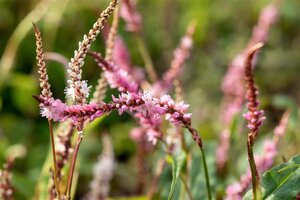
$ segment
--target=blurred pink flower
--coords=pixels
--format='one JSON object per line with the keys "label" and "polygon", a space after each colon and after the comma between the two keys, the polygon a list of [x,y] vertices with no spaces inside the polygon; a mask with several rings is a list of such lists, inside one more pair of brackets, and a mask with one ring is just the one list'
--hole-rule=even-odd
{"label": "blurred pink flower", "polygon": [[131,32],[139,33],[141,30],[141,26],[142,20],[140,15],[137,10],[135,0],[123,0],[120,7],[120,16],[123,18],[126,23],[126,29]]}

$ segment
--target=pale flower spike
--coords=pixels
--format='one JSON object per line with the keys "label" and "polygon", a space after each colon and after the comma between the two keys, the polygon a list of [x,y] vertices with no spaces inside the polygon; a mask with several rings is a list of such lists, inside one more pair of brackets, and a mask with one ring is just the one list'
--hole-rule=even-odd
{"label": "pale flower spike", "polygon": [[102,137],[102,143],[103,145],[102,152],[93,168],[93,179],[89,186],[91,191],[87,194],[85,199],[105,199],[109,196],[110,184],[111,179],[113,178],[115,166],[114,153],[112,141],[111,137],[107,134],[103,134]]}
{"label": "pale flower spike", "polygon": [[[81,81],[77,81],[76,84],[77,82],[76,86],[80,88],[81,88],[80,91],[84,96],[86,98],[88,98],[90,93],[90,90],[92,86],[88,86],[87,81],[85,80]],[[74,86],[70,84],[70,87],[67,87],[64,91],[67,99],[68,98],[69,98],[73,100],[74,102],[76,98],[76,94],[75,90],[77,90],[73,87]],[[68,84],[70,81],[69,79]]]}
{"label": "pale flower spike", "polygon": [[[74,56],[69,64],[69,68],[68,72],[71,78],[71,82],[69,82],[70,89],[73,88],[75,92],[75,101],[76,103],[81,105],[86,103],[86,97],[87,95],[86,88],[89,88],[84,84],[86,83],[81,82],[82,71],[81,69],[84,63],[84,61],[85,57],[91,46],[92,42],[94,42],[102,29],[103,29],[104,25],[108,18],[112,13],[116,6],[118,2],[118,0],[113,0],[107,8],[103,11],[91,30],[89,31],[87,35],[84,35],[82,42],[79,42],[78,47],[79,45],[78,50],[74,50]],[[72,97],[73,99],[73,94]]]}
{"label": "pale flower spike", "polygon": [[45,62],[44,57],[44,56],[41,33],[37,26],[33,23],[34,29],[35,29],[36,45],[36,51],[37,57],[36,55],[38,70],[38,72],[40,76],[39,78],[40,84],[41,90],[42,88],[41,95],[44,96],[46,98],[51,98],[52,96],[51,87],[50,85],[48,76]]}

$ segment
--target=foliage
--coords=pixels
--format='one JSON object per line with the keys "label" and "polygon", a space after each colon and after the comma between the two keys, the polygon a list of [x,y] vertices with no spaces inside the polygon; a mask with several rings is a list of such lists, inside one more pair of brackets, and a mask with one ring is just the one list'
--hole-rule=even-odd
{"label": "foliage", "polygon": [[[223,172],[219,172],[216,166],[218,158],[215,154],[221,132],[225,126],[220,119],[223,95],[220,86],[228,66],[235,56],[246,47],[253,27],[256,23],[260,12],[270,2],[266,0],[245,2],[236,0],[225,1],[191,0],[154,0],[148,1],[138,0],[137,9],[142,15],[143,39],[152,59],[156,71],[159,77],[167,70],[173,57],[172,53],[178,44],[190,21],[194,21],[196,25],[194,37],[194,45],[180,78],[183,86],[184,101],[191,105],[189,111],[193,114],[192,121],[195,128],[200,132],[206,153],[213,198],[220,199],[225,196],[227,186],[239,180],[241,175],[246,173],[248,168],[246,148],[246,126],[242,116],[246,108],[235,115],[230,125],[230,146],[228,162]],[[41,0],[47,4],[34,18],[29,13],[36,9],[40,1],[34,0],[1,0],[0,5],[0,53],[1,57],[0,72],[0,161],[1,166],[11,154],[11,147],[21,144],[24,154],[16,159],[12,171],[12,184],[15,190],[14,195],[15,199],[30,199],[37,195],[48,195],[49,168],[51,161],[47,120],[42,119],[39,114],[38,103],[31,97],[39,93],[35,54],[34,35],[31,22],[37,22],[43,35],[44,50],[48,52],[56,52],[70,58],[83,34],[91,27],[98,15],[110,1],[91,0],[81,1]],[[264,141],[273,136],[273,128],[278,124],[283,112],[287,109],[291,111],[286,133],[279,143],[273,165],[281,164],[263,173],[261,177],[264,199],[294,199],[299,191],[299,168],[294,164],[299,164],[299,156],[292,157],[299,153],[300,136],[299,131],[299,72],[300,18],[298,14],[299,0],[281,1],[278,20],[271,28],[268,41],[258,56],[255,71],[255,79],[260,91],[259,99],[267,117],[254,146],[254,154],[262,155]],[[120,116],[114,111],[109,117],[104,116],[89,124],[79,153],[78,178],[75,194],[75,200],[85,196],[89,189],[89,184],[93,177],[92,170],[103,147],[101,135],[106,130],[112,138],[116,164],[113,178],[111,182],[110,199],[146,199],[159,160],[169,161],[158,180],[154,199],[189,199],[185,184],[190,188],[191,196],[195,199],[206,199],[207,197],[201,154],[186,131],[184,131],[185,148],[181,149],[184,155],[180,153],[167,156],[168,150],[164,143],[159,142],[154,146],[147,146],[149,152],[143,161],[145,166],[144,174],[145,184],[142,191],[137,191],[139,170],[137,165],[137,156],[140,146],[130,138],[130,132],[138,123],[128,114]],[[47,61],[47,67],[51,85],[55,98],[63,99],[65,95],[63,91],[66,86],[64,68],[58,63]],[[124,39],[133,65],[144,67],[144,62],[139,50],[135,35],[127,31],[125,22],[120,20],[119,34]],[[83,70],[83,78],[89,80],[88,84],[95,86],[101,72],[91,58],[87,58]],[[91,48],[104,54],[105,50],[105,39],[100,35]],[[112,94],[118,95],[117,89],[109,89],[104,101],[109,103]],[[164,123],[164,135],[171,128]],[[282,157],[291,159],[287,162],[282,163]],[[244,198],[251,199],[251,190]],[[278,185],[283,186],[272,192]],[[54,130],[60,125],[54,124]],[[173,89],[170,94],[175,97]]]}
{"label": "foliage", "polygon": [[[300,175],[299,176],[300,170],[300,156],[298,155],[292,158],[287,162],[281,164],[265,172],[262,176],[263,199],[271,200],[282,199],[295,199],[299,193]],[[245,200],[252,199],[250,190],[244,197]]]}

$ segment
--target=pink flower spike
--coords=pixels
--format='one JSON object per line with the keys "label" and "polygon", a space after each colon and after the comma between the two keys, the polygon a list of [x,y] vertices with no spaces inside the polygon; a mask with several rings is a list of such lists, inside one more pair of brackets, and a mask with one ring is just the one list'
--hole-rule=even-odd
{"label": "pink flower spike", "polygon": [[183,117],[185,120],[189,120],[190,122],[192,114],[190,113],[186,113],[188,114],[184,114]]}
{"label": "pink flower spike", "polygon": [[47,101],[49,101],[49,104],[45,105],[46,104],[40,104],[41,112],[42,117],[47,117],[45,118],[52,119],[54,121],[61,121],[63,118],[63,113],[66,107],[66,105],[59,100],[55,100],[52,98],[51,98]]}
{"label": "pink flower spike", "polygon": [[96,52],[89,52],[88,55],[92,56],[100,68],[101,67],[104,71],[104,75],[109,84],[111,88],[117,88],[122,92],[128,91],[131,92],[137,92],[139,87],[138,83],[136,82],[128,72],[123,69],[118,67],[113,63],[106,60],[100,54]]}
{"label": "pink flower spike", "polygon": [[136,4],[135,0],[123,0],[121,6],[120,12],[120,16],[123,18],[126,23],[126,27],[128,31],[138,33],[141,31],[141,25],[142,21],[141,17],[136,8]]}
{"label": "pink flower spike", "polygon": [[138,142],[142,140],[144,134],[144,130],[140,127],[135,127],[137,128],[133,128],[130,133],[130,138],[135,141]]}
{"label": "pink flower spike", "polygon": [[156,145],[157,141],[158,140],[162,138],[162,136],[161,132],[153,129],[148,129],[150,130],[147,130],[146,134],[148,138],[148,141],[152,142],[153,145]]}

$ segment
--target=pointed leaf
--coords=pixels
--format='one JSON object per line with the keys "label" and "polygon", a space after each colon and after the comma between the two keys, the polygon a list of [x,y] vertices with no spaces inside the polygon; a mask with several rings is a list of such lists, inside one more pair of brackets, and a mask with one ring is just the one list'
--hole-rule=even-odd
{"label": "pointed leaf", "polygon": [[[292,158],[287,162],[279,165],[271,169],[263,174],[262,179],[262,183],[263,199],[268,200],[296,199],[297,194],[299,194],[300,190],[300,154]],[[248,200],[252,200],[252,190],[249,190],[243,199]]]}
{"label": "pointed leaf", "polygon": [[170,200],[172,199],[175,192],[175,189],[179,179],[181,170],[183,167],[186,160],[186,153],[182,151],[177,155],[171,157],[170,155],[167,159],[168,161],[168,162],[172,164],[172,179],[171,188],[168,196],[168,200]]}

